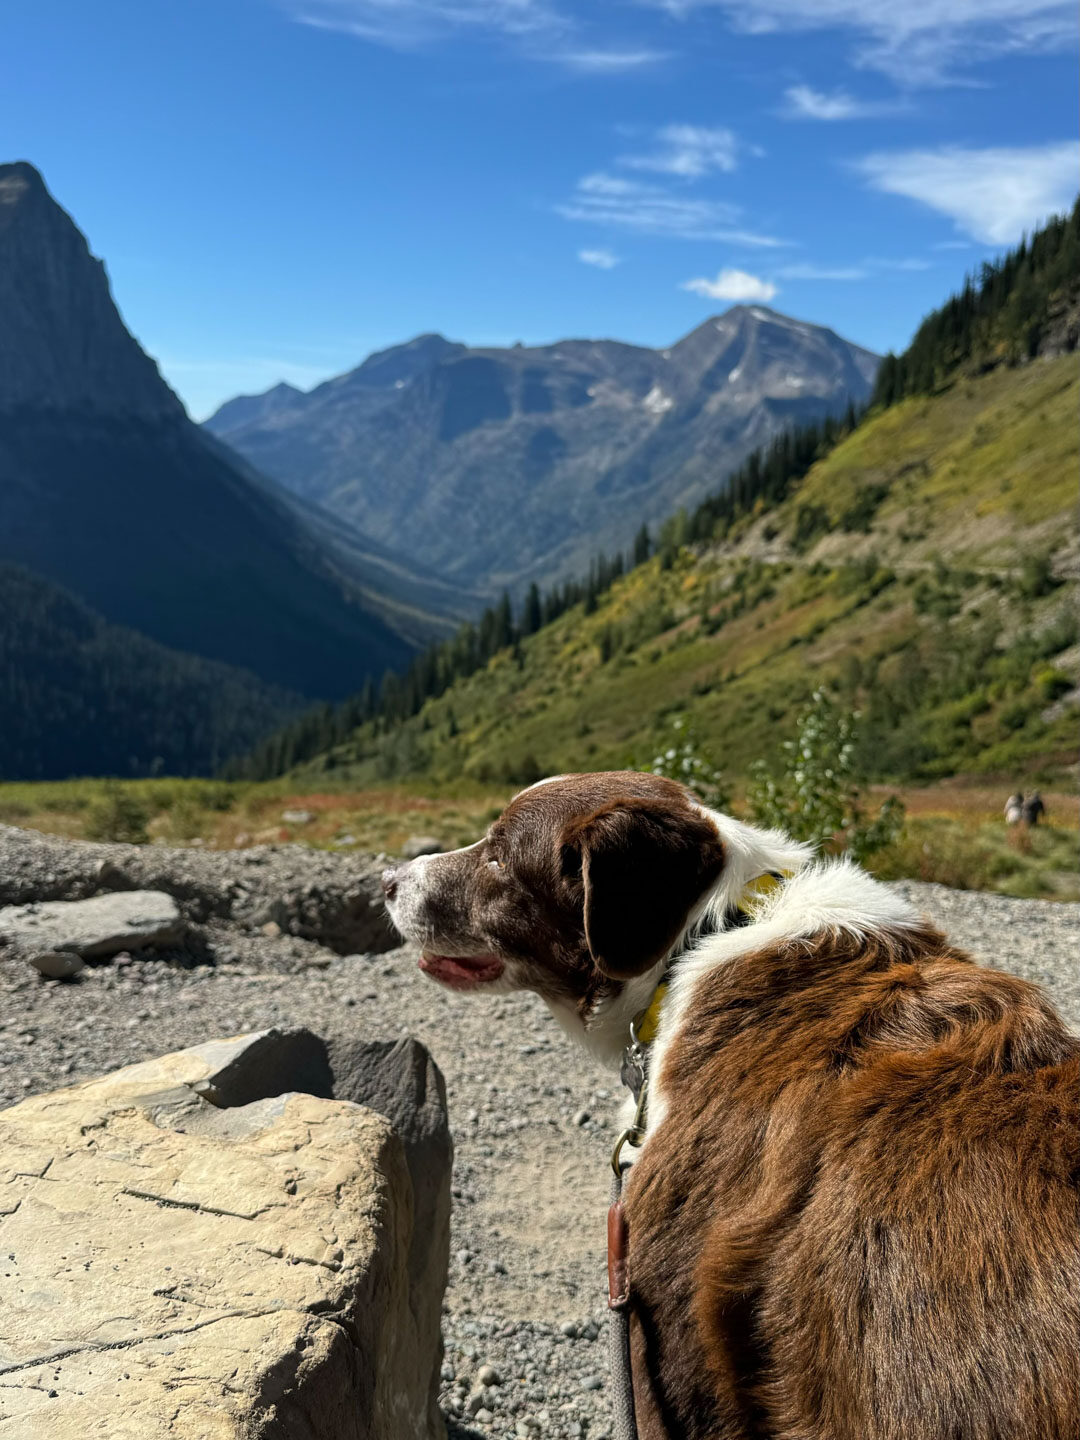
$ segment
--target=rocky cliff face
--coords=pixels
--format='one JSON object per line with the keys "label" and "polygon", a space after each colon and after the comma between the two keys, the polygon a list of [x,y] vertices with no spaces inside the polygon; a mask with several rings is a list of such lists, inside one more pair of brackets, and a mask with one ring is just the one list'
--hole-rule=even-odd
{"label": "rocky cliff face", "polygon": [[609,341],[570,340],[543,347],[472,349],[429,335],[371,357],[357,369],[304,394],[283,388],[230,402],[206,423],[209,430],[299,495],[350,519],[385,544],[400,544],[404,534],[419,560],[465,584],[493,589],[578,569],[597,548],[625,545],[641,520],[657,520],[717,487],[746,453],[788,423],[815,418],[869,398],[878,358],[832,333],[760,307],[738,307],[701,325],[668,350],[655,350]]}
{"label": "rocky cliff face", "polygon": [[175,420],[183,415],[182,405],[162,379],[157,368],[125,328],[113,301],[104,263],[91,255],[87,242],[68,215],[49,194],[39,173],[25,161],[0,167],[0,407],[38,407],[49,410]]}
{"label": "rocky cliff face", "polygon": [[358,688],[367,676],[404,663],[413,647],[361,593],[364,580],[300,519],[291,501],[193,424],[146,354],[126,329],[114,305],[104,268],[30,164],[0,165],[0,561],[13,561],[68,587],[113,623],[127,625],[170,647],[250,669],[262,678],[309,696],[339,697]]}

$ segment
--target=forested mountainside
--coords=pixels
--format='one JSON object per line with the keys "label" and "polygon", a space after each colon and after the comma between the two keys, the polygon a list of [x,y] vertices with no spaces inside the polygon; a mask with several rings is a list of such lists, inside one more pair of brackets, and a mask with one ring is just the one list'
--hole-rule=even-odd
{"label": "forested mountainside", "polygon": [[22,564],[75,592],[109,621],[132,627],[171,647],[250,669],[269,682],[315,697],[340,697],[360,687],[365,677],[407,663],[416,635],[391,623],[391,608],[367,606],[342,554],[332,558],[291,502],[268,481],[258,481],[220,445],[191,422],[149,358],[127,331],[114,305],[104,267],[32,166],[22,162],[0,166],[0,524],[0,559]]}
{"label": "forested mountainside", "polygon": [[[449,642],[418,657],[409,672],[337,709],[305,716],[247,758],[245,773],[272,774],[298,765],[357,781],[414,776],[448,782],[460,775],[523,782],[545,772],[645,759],[667,739],[676,715],[699,734],[734,777],[773,743],[814,686],[825,682],[863,713],[863,763],[873,776],[914,778],[973,772],[1054,773],[1073,760],[1078,632],[1068,587],[1080,571],[1074,517],[1080,365],[1065,317],[1076,311],[1076,282],[1053,257],[1075,243],[1077,212],[1057,226],[1059,245],[1041,247],[1041,231],[1024,250],[1051,260],[1031,268],[1048,319],[1033,357],[1004,343],[958,350],[947,334],[922,370],[923,392],[882,398],[866,416],[793,431],[750,457],[709,501],[669,518],[652,547],[644,530],[626,560],[605,561],[577,584],[527,596],[517,615],[506,601]],[[1010,324],[1006,258],[970,287],[983,315],[981,334],[1003,337]],[[923,354],[936,317],[928,317],[917,341]]]}
{"label": "forested mountainside", "polygon": [[0,780],[56,779],[83,775],[128,776],[213,774],[230,756],[249,749],[267,732],[303,706],[301,697],[264,684],[253,673],[171,650],[128,629],[112,625],[69,592],[17,566],[0,563]]}
{"label": "forested mountainside", "polygon": [[704,323],[666,350],[599,340],[566,340],[547,346],[473,350],[431,334],[373,356],[356,369],[305,394],[286,386],[226,403],[205,427],[300,496],[344,517],[378,540],[400,549],[406,541],[416,560],[456,582],[491,593],[507,586],[521,595],[530,581],[548,583],[577,573],[597,549],[618,550],[628,544],[636,524],[661,520],[680,505],[695,503],[750,451],[793,422],[817,420],[869,399],[878,358],[821,327],[808,325],[759,306],[739,306]]}

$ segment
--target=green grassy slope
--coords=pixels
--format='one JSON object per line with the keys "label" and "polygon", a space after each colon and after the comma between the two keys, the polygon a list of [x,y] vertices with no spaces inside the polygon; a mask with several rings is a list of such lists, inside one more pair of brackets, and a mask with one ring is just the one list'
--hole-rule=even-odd
{"label": "green grassy slope", "polygon": [[335,783],[366,784],[415,778],[430,783],[527,781],[541,773],[645,761],[670,738],[672,719],[682,714],[736,782],[754,757],[772,752],[812,688],[825,680],[864,712],[864,760],[871,775],[906,781],[980,772],[1049,781],[1072,761],[1075,721],[1067,693],[1076,686],[1077,632],[1062,575],[1075,573],[1077,550],[1071,516],[1075,495],[1080,357],[1073,355],[958,381],[934,398],[909,399],[871,418],[813,468],[780,508],[741,520],[722,545],[695,553],[684,549],[667,570],[655,558],[616,584],[587,616],[580,605],[387,733],[369,725],[300,773],[310,778],[333,770]]}

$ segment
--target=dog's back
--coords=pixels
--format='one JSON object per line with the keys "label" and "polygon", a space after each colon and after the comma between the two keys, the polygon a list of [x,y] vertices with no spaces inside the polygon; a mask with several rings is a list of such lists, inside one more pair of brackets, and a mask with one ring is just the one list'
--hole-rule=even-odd
{"label": "dog's back", "polygon": [[628,1188],[637,1394],[642,1433],[739,1440],[1076,1440],[1080,1432],[1080,1046],[1033,985],[974,965],[930,927],[885,929],[875,939],[828,931],[743,954],[703,975],[662,1057],[663,1123],[647,1143]]}

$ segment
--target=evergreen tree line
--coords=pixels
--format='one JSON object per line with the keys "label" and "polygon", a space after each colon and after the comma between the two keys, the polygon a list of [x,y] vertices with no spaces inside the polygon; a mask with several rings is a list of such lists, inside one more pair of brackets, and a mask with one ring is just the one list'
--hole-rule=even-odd
{"label": "evergreen tree line", "polygon": [[95,775],[133,778],[157,774],[210,776],[229,756],[245,754],[269,729],[296,714],[303,700],[267,685],[251,673],[167,648],[134,631],[108,623],[75,595],[17,565],[0,564],[0,780],[43,780]]}
{"label": "evergreen tree line", "polygon": [[[859,425],[863,414],[850,402],[843,417],[826,416],[822,421],[790,428],[782,432],[766,445],[754,451],[728,478],[723,489],[706,498],[686,518],[682,539],[683,543],[706,543],[722,537],[738,517],[777,507],[815,463],[826,455]],[[661,545],[666,537],[666,531],[661,529]]]}
{"label": "evergreen tree line", "polygon": [[963,289],[924,319],[907,350],[900,355],[886,354],[877,376],[872,404],[887,406],[907,396],[930,393],[960,366],[972,362],[987,368],[1001,362],[1017,364],[1036,355],[1052,315],[1056,297],[1075,284],[1080,273],[1080,199],[1069,216],[1056,217],[999,260],[984,263],[978,275],[967,277]]}
{"label": "evergreen tree line", "polygon": [[[689,512],[681,510],[660,527],[655,547],[647,525],[641,525],[628,556],[596,556],[586,576],[541,592],[535,582],[529,588],[516,615],[508,593],[476,622],[465,622],[451,638],[421,651],[404,674],[387,671],[378,687],[369,679],[361,693],[336,706],[322,706],[271,735],[247,756],[229,762],[225,778],[265,779],[280,775],[345,741],[359,725],[370,723],[388,731],[419,712],[428,699],[439,697],[457,681],[473,674],[499,652],[511,647],[520,661],[520,643],[579,603],[589,615],[612,584],[630,569],[645,563],[656,550],[663,568],[672,565],[681,545],[709,543],[724,536],[738,518],[777,507],[811,468],[859,425],[865,414],[850,402],[844,415],[789,428],[758,449],[727,476],[722,487]],[[925,319],[903,355],[887,355],[880,366],[871,408],[888,407],[910,394],[928,392],[958,366],[977,357],[1018,359],[1036,352],[1055,295],[1080,273],[1080,200],[1069,216],[1052,220],[1008,255],[983,266],[977,282],[969,277],[962,291]]]}

